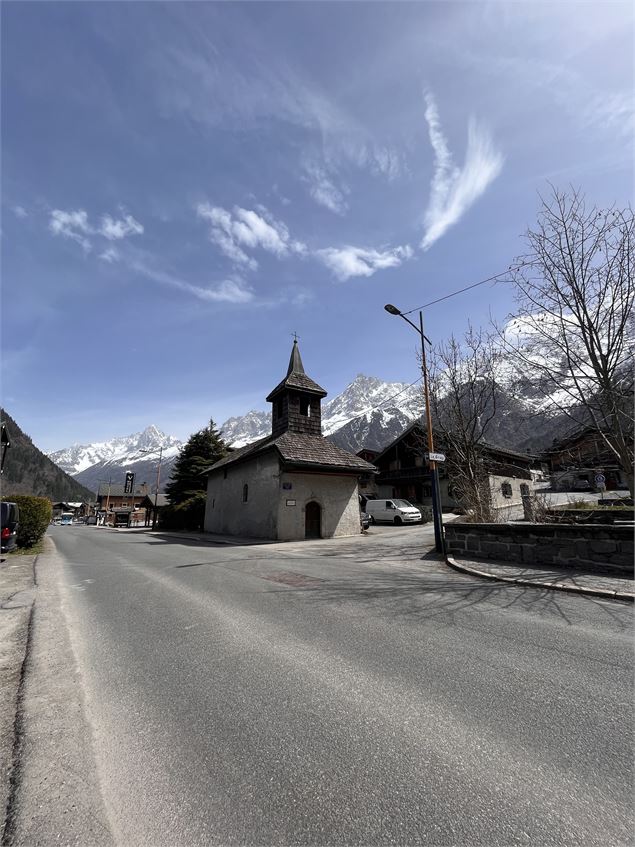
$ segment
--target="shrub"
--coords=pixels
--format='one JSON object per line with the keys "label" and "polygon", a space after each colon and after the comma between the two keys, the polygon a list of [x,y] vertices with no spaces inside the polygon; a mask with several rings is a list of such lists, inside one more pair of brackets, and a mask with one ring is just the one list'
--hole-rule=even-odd
{"label": "shrub", "polygon": [[201,492],[179,504],[167,506],[161,510],[159,517],[161,529],[167,529],[193,531],[202,531],[203,527],[206,501],[206,492]]}
{"label": "shrub", "polygon": [[48,498],[29,495],[8,495],[1,498],[5,501],[14,502],[19,506],[19,524],[17,538],[17,547],[28,548],[34,546],[44,535],[50,523],[52,514],[52,504]]}

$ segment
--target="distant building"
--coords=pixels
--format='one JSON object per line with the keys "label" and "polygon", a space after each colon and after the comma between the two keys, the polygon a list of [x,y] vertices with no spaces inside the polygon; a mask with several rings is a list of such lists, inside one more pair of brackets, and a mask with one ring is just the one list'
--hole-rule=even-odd
{"label": "distant building", "polygon": [[327,392],[305,374],[297,342],[294,341],[287,374],[265,399],[272,404],[272,435],[235,450],[208,469],[207,499],[204,526],[206,532],[252,537],[286,540],[352,535],[360,532],[358,477],[363,474],[375,474],[375,468],[363,459],[337,447],[321,435],[321,401]]}
{"label": "distant building", "polygon": [[[427,447],[426,432],[420,421],[415,421],[397,438],[371,460],[379,473],[368,485],[364,493],[366,499],[402,498],[418,505],[431,508],[432,504],[431,476],[426,458]],[[482,449],[484,465],[488,475],[491,500],[494,508],[508,510],[522,508],[522,495],[534,492],[533,469],[538,467],[538,457],[487,444]],[[445,464],[439,464],[440,491],[443,508],[450,510],[459,505],[453,496],[452,479],[448,477]],[[443,444],[437,444],[437,450],[443,450]]]}
{"label": "distant building", "polygon": [[74,518],[78,518],[88,516],[91,510],[91,504],[85,502],[77,501],[69,502],[60,501],[52,503],[52,516],[54,519],[59,517],[63,514],[68,514],[72,513]]}
{"label": "distant building", "polygon": [[100,512],[106,509],[111,509],[129,507],[127,508],[139,507],[141,503],[148,494],[148,489],[147,485],[135,485],[134,489],[134,493],[126,493],[124,484],[116,484],[100,483],[97,494],[97,507]]}
{"label": "distant building", "polygon": [[604,478],[606,490],[627,489],[628,483],[625,473],[619,466],[615,455],[599,432],[592,428],[583,428],[561,439],[554,440],[552,447],[543,454],[543,459],[550,465],[553,487],[562,490],[582,490],[596,489],[596,477],[601,474]]}

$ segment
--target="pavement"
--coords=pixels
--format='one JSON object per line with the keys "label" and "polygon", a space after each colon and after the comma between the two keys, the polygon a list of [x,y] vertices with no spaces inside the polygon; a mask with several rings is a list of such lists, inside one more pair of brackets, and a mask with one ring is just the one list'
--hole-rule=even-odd
{"label": "pavement", "polygon": [[3,815],[8,806],[13,775],[14,745],[19,728],[16,724],[16,719],[31,619],[34,601],[34,566],[37,556],[27,555],[2,554],[0,558],[0,771],[0,810]]}
{"label": "pavement", "polygon": [[611,599],[631,602],[635,601],[635,580],[583,572],[574,569],[519,566],[493,560],[483,560],[460,558],[448,555],[447,562],[453,569],[470,575],[492,580],[545,589],[584,594]]}

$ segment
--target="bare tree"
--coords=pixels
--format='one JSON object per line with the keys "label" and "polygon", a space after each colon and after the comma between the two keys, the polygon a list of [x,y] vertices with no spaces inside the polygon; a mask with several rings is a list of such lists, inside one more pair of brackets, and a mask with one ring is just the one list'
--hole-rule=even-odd
{"label": "bare tree", "polygon": [[432,351],[431,374],[431,405],[435,431],[447,453],[446,470],[451,483],[454,497],[478,523],[494,520],[488,472],[484,460],[483,449],[488,429],[496,416],[498,398],[495,374],[498,354],[489,336],[470,327],[461,340],[451,336],[449,340],[438,345]]}
{"label": "bare tree", "polygon": [[526,233],[528,253],[520,258],[512,272],[516,289],[516,309],[500,334],[506,351],[511,354],[521,381],[534,392],[536,403],[547,413],[565,413],[577,426],[592,426],[604,441],[627,477],[633,494],[633,360],[635,269],[633,250],[635,231],[633,210],[587,208],[584,196],[574,189],[564,193],[552,187],[550,197],[541,200],[537,226]]}

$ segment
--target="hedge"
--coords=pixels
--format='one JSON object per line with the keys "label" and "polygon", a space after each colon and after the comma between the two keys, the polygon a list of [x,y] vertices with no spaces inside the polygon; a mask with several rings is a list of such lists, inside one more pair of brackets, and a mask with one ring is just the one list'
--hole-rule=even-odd
{"label": "hedge", "polygon": [[28,548],[34,546],[44,535],[50,523],[52,515],[52,504],[48,498],[29,495],[6,495],[1,500],[17,503],[19,510],[19,524],[17,538],[17,547]]}

